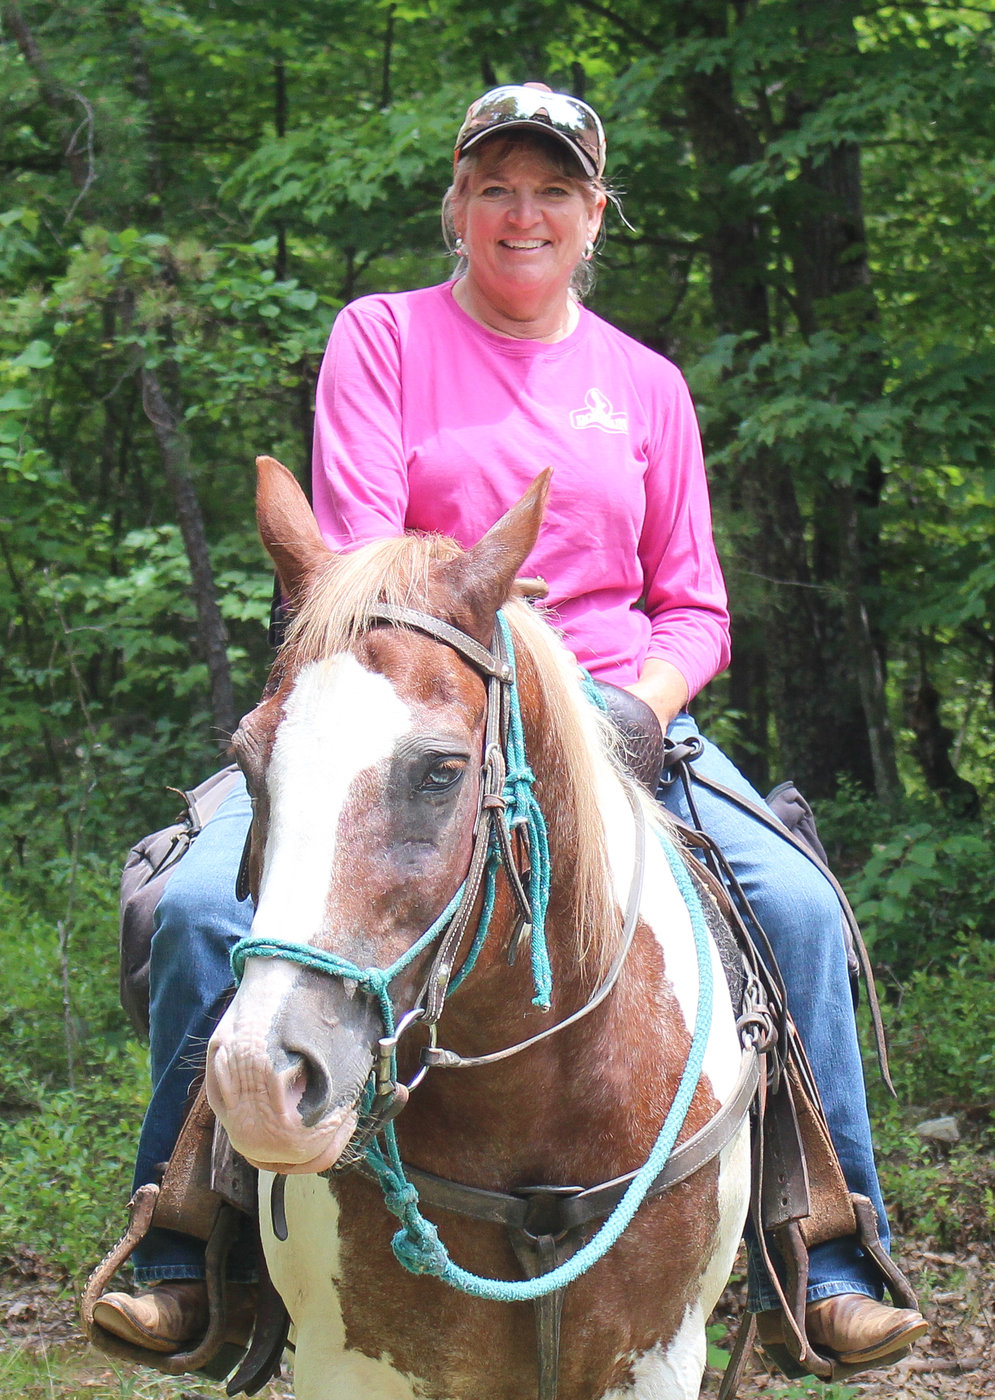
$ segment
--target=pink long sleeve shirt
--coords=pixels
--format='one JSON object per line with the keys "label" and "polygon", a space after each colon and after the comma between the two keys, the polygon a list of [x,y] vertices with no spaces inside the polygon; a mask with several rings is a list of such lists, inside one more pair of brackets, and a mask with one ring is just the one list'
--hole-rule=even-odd
{"label": "pink long sleeve shirt", "polygon": [[407,530],[443,533],[468,548],[519,498],[540,469],[553,466],[552,491],[539,539],[522,572],[547,580],[548,606],[575,656],[597,677],[623,686],[637,680],[648,656],[672,662],[694,694],[729,662],[728,617],[724,584],[712,541],[710,509],[697,420],[684,379],[672,364],[583,308],[574,333],[554,344],[505,338],[479,325],[458,306],[449,283],[409,292],[365,297],[344,308],[335,321],[318,380],[313,483],[315,513],[325,540],[344,549]]}

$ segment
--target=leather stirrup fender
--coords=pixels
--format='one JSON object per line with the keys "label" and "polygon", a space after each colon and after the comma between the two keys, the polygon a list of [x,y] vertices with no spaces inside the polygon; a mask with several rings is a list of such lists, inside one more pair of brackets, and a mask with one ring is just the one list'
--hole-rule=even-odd
{"label": "leather stirrup fender", "polygon": [[[224,1279],[226,1260],[244,1218],[255,1213],[255,1171],[235,1153],[218,1125],[201,1087],[188,1114],[160,1185],[148,1184],[138,1189],[129,1205],[129,1223],[126,1232],[90,1275],[81,1298],[81,1321],[89,1341],[104,1352],[175,1376],[198,1371],[214,1379],[224,1379],[243,1358],[246,1347],[226,1342],[227,1323]],[[94,1318],[94,1308],[113,1278],[152,1227],[172,1229],[205,1241],[209,1320],[207,1330],[194,1346],[174,1353],[158,1352],[132,1344],[108,1332]],[[251,1366],[246,1356],[240,1371],[257,1390],[275,1371],[286,1335],[285,1315],[272,1306],[265,1334],[250,1348]],[[267,1364],[272,1368],[259,1381]]]}
{"label": "leather stirrup fender", "polygon": [[[755,1179],[751,1211],[765,1268],[783,1313],[783,1337],[780,1343],[764,1343],[764,1351],[791,1380],[811,1375],[825,1382],[839,1381],[867,1369],[865,1365],[846,1364],[813,1348],[807,1335],[806,1316],[809,1248],[830,1239],[856,1236],[866,1257],[872,1261],[897,1307],[917,1308],[914,1290],[880,1242],[876,1213],[868,1198],[849,1192],[826,1126],[824,1113],[801,1045],[792,1029],[788,1062],[770,1102],[786,1098],[769,1111],[765,1083],[761,1085],[754,1146]],[[734,1349],[736,1369],[720,1392],[721,1400],[731,1400],[752,1345],[752,1336]],[[799,1157],[805,1170],[806,1191],[791,1187],[785,1176]],[[770,1235],[780,1255],[783,1281],[766,1246]],[[741,1326],[754,1332],[752,1318]],[[773,1170],[774,1182],[765,1179]],[[807,1211],[803,1197],[810,1196]]]}

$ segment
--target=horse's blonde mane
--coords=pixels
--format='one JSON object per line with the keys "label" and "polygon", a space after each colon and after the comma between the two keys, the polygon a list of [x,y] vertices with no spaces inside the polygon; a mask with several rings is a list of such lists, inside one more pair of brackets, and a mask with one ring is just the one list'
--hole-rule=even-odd
{"label": "horse's blonde mane", "polygon": [[[619,767],[613,727],[582,692],[578,665],[547,621],[531,606],[514,597],[503,608],[512,631],[520,676],[528,675],[540,695],[542,719],[526,737],[539,784],[557,795],[557,803],[545,810],[554,862],[557,852],[568,873],[576,943],[571,956],[588,963],[593,977],[605,974],[618,945],[619,919],[604,839],[600,790],[610,769]],[[285,645],[300,665],[349,649],[371,622],[374,610],[383,603],[432,612],[432,566],[457,558],[461,547],[443,536],[410,534],[378,541],[334,559],[316,576],[291,625]]]}

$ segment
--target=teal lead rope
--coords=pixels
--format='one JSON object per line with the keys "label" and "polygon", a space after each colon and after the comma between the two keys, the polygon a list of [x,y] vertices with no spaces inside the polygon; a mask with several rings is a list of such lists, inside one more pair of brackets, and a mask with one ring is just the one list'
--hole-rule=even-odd
{"label": "teal lead rope", "polygon": [[[551,1004],[552,976],[545,933],[545,925],[550,893],[551,869],[546,821],[534,792],[535,776],[527,760],[518,686],[516,681],[510,686],[508,732],[506,743],[506,766],[505,792],[509,828],[524,826],[528,840],[530,867],[528,876],[530,905],[532,910],[531,953],[534,989],[533,1005],[547,1011]],[[497,611],[496,620],[508,656],[514,663],[514,649],[511,631],[503,611]]]}
{"label": "teal lead rope", "polygon": [[712,1018],[713,984],[709,939],[701,904],[683,862],[673,845],[660,833],[667,859],[690,915],[698,965],[699,985],[695,1027],[688,1058],[668,1114],[646,1163],[635,1175],[621,1201],[594,1237],[571,1258],[547,1273],[529,1280],[504,1281],[478,1276],[453,1263],[434,1226],[420,1214],[417,1193],[405,1176],[392,1123],[383,1132],[386,1152],[371,1144],[366,1159],[377,1174],[389,1210],[400,1218],[403,1228],[393,1236],[392,1249],[399,1262],[411,1272],[435,1275],[451,1286],[470,1295],[494,1301],[529,1301],[569,1285],[601,1259],[623,1234],[671,1154],[698,1086]]}

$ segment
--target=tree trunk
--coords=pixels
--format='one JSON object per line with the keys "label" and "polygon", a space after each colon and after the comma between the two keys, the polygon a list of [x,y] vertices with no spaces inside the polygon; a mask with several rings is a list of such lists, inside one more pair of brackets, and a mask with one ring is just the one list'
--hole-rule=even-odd
{"label": "tree trunk", "polygon": [[[880,462],[874,457],[855,463],[847,480],[825,482],[813,515],[815,575],[819,583],[839,582],[843,592],[841,670],[854,684],[837,688],[841,723],[850,715],[850,761],[845,766],[887,803],[901,791],[885,688],[886,666],[884,641],[868,612],[867,597],[880,583],[878,513],[883,479]],[[792,255],[796,307],[801,331],[807,338],[822,328],[866,343],[843,387],[848,400],[860,403],[880,400],[885,390],[885,367],[875,343],[878,317],[866,247],[860,150],[853,142],[840,142],[805,156],[800,174],[804,198],[792,197],[801,214],[786,232]],[[801,39],[807,52],[829,61],[825,82],[786,96],[786,111],[790,125],[797,127],[836,91],[857,55],[852,6],[845,0],[803,0],[799,5]]]}
{"label": "tree trunk", "polygon": [[956,771],[950,755],[953,739],[953,733],[942,724],[940,713],[940,696],[923,668],[918,682],[907,700],[907,719],[915,737],[915,751],[927,784],[939,797],[951,815],[966,819],[977,819],[981,811],[980,797],[975,787]]}
{"label": "tree trunk", "polygon": [[840,581],[844,596],[844,619],[848,645],[856,674],[870,751],[876,796],[886,805],[894,802],[901,792],[892,730],[886,702],[884,669],[880,652],[876,644],[864,599],[861,572],[862,555],[857,505],[853,489],[844,487],[838,490],[841,520]]}
{"label": "tree trunk", "polygon": [[[727,484],[732,494],[744,504],[755,526],[741,545],[745,563],[763,586],[762,626],[734,627],[733,693],[748,694],[758,673],[767,675],[769,704],[779,738],[781,776],[790,776],[814,797],[830,795],[853,747],[841,744],[835,727],[840,707],[826,699],[837,690],[842,673],[829,650],[831,597],[812,576],[806,527],[791,470],[774,446]],[[710,182],[716,191],[710,207],[723,211],[721,221],[704,231],[715,317],[720,333],[750,335],[749,351],[769,339],[768,260],[769,231],[744,186],[737,202],[730,197],[729,171],[761,157],[761,138],[737,100],[730,71],[716,67],[687,79],[685,93],[689,135],[701,171],[706,197]],[[710,2],[683,8],[682,30],[721,39],[729,22],[727,8]]]}
{"label": "tree trunk", "polygon": [[215,728],[226,740],[233,731],[237,718],[227,652],[227,632],[218,604],[202,514],[189,469],[189,444],[180,424],[180,416],[167,401],[157,373],[144,365],[140,373],[144,409],[155,431],[164,472],[173,497],[178,521],[190,565],[198,624],[198,635],[209,674],[212,716]]}
{"label": "tree trunk", "polygon": [[24,59],[34,74],[43,100],[61,118],[63,127],[63,155],[72,181],[79,193],[66,217],[67,222],[90,188],[95,177],[94,150],[94,115],[92,106],[81,92],[67,87],[53,72],[43,56],[32,31],[22,13],[19,5],[9,0],[0,6],[0,22],[13,36]]}

